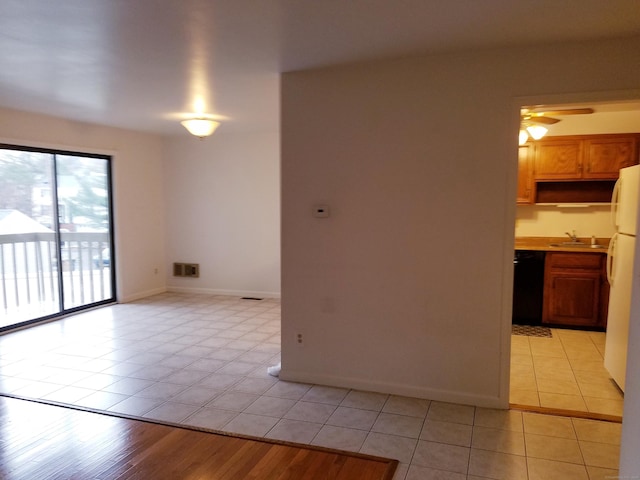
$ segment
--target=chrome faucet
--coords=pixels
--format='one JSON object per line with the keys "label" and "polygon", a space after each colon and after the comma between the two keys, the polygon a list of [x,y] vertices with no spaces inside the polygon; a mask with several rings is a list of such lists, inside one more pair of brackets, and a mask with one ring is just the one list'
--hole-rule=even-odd
{"label": "chrome faucet", "polygon": [[578,241],[575,230],[572,230],[572,231],[571,235],[569,232],[565,232],[565,234],[569,236],[572,242],[576,242],[577,243]]}

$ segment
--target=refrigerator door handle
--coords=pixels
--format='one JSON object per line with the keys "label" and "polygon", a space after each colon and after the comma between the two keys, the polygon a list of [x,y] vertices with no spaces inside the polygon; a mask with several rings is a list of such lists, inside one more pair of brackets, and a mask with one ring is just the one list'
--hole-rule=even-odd
{"label": "refrigerator door handle", "polygon": [[606,268],[607,278],[610,287],[613,287],[614,283],[614,278],[615,270],[614,272],[615,252],[615,245],[617,241],[618,233],[616,232],[612,237],[609,244],[607,254]]}
{"label": "refrigerator door handle", "polygon": [[622,178],[618,178],[614,186],[611,202],[611,218],[612,224],[617,231],[618,223],[619,199],[620,194],[621,182]]}

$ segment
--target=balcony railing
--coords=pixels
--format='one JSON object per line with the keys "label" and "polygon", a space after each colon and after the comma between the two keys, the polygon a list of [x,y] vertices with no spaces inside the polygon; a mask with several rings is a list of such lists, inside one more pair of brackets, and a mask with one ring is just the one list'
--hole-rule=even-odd
{"label": "balcony railing", "polygon": [[[55,233],[31,233],[0,235],[0,306],[2,314],[0,318],[0,328],[9,325],[57,313],[66,310],[107,300],[113,297],[111,277],[111,258],[108,233],[78,233],[64,232],[60,234],[60,252],[58,253]],[[63,304],[61,309],[59,281],[62,280]]]}

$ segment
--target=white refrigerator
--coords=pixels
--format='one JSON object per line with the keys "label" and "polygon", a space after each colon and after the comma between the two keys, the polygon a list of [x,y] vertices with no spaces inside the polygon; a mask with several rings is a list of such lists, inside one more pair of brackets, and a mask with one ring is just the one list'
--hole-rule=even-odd
{"label": "white refrigerator", "polygon": [[607,275],[610,286],[610,291],[604,360],[604,366],[618,385],[624,392],[627,353],[634,257],[637,227],[638,207],[638,195],[640,188],[640,165],[621,169],[619,179],[614,190],[612,201],[612,216],[616,231],[610,242],[607,260]]}

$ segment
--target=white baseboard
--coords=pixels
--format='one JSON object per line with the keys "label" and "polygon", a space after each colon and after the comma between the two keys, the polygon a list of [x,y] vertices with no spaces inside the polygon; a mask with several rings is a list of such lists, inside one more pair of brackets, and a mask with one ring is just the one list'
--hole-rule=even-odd
{"label": "white baseboard", "polygon": [[166,291],[174,293],[194,293],[216,295],[264,298],[280,298],[281,296],[280,292],[249,291],[241,290],[212,289],[208,288],[200,288],[184,287],[168,286]]}
{"label": "white baseboard", "polygon": [[118,298],[118,303],[127,303],[135,301],[140,299],[167,292],[167,287],[162,287],[142,292],[140,292],[124,297]]}
{"label": "white baseboard", "polygon": [[288,368],[283,364],[279,377],[281,380],[338,387],[418,398],[444,402],[488,408],[507,409],[509,405],[508,400],[488,396],[420,387],[408,385],[383,382],[376,382],[375,380],[312,374]]}

